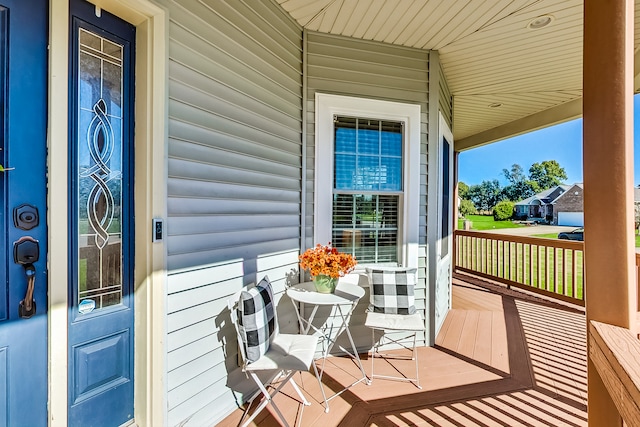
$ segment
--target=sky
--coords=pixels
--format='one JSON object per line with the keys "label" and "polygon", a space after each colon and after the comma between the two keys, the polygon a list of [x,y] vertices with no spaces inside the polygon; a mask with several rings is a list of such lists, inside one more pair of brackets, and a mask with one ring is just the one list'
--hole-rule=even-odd
{"label": "sky", "polygon": [[[508,184],[502,172],[503,168],[510,170],[513,163],[519,164],[527,175],[530,167],[533,163],[548,160],[556,160],[565,170],[567,174],[566,184],[583,182],[582,157],[582,119],[578,119],[473,149],[461,152],[459,156],[458,180],[469,185],[479,184],[484,180],[498,179],[502,187]],[[635,95],[634,100],[634,171],[635,176],[634,185],[640,184],[640,95]]]}

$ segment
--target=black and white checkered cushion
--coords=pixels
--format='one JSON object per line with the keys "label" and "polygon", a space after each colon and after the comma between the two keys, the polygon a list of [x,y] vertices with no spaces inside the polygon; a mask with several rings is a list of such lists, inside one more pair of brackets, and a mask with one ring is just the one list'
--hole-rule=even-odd
{"label": "black and white checkered cushion", "polygon": [[265,276],[258,285],[242,292],[241,293],[238,309],[238,321],[245,350],[245,355],[248,363],[257,361],[260,357],[266,353],[277,328],[276,311],[271,284],[267,276]]}
{"label": "black and white checkered cushion", "polygon": [[416,268],[367,268],[367,273],[371,287],[369,311],[378,313],[393,314],[405,314],[410,315],[416,313],[414,290],[416,283]]}

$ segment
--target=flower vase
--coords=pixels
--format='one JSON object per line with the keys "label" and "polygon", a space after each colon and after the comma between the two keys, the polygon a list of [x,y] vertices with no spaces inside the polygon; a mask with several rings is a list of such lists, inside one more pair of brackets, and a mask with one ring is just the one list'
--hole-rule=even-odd
{"label": "flower vase", "polygon": [[334,293],[338,282],[338,278],[333,278],[329,276],[325,275],[318,275],[311,278],[315,286],[316,291],[320,293]]}

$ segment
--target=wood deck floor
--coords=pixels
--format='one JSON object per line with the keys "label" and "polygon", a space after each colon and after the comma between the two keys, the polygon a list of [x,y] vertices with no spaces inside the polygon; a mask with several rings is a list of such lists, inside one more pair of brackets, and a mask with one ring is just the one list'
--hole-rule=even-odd
{"label": "wood deck floor", "polygon": [[[520,294],[516,291],[496,292],[499,287],[480,287],[454,278],[453,308],[448,315],[434,347],[419,349],[421,390],[409,383],[377,379],[369,386],[359,383],[330,402],[330,413],[325,413],[318,384],[314,376],[308,373],[294,377],[312,404],[304,408],[294,397],[293,390],[287,385],[276,401],[290,425],[331,427],[337,426],[586,426],[586,346],[585,317],[581,311]],[[358,370],[354,362],[347,357],[333,357],[328,365],[323,382],[327,390],[338,390],[354,381]],[[269,405],[256,419],[252,425],[267,426],[281,425]],[[223,420],[220,426],[237,426],[242,416],[242,408]],[[403,372],[412,373],[413,361],[394,362]],[[370,373],[370,362],[364,353],[361,357],[366,371]],[[380,374],[384,364],[376,360],[376,372]]]}

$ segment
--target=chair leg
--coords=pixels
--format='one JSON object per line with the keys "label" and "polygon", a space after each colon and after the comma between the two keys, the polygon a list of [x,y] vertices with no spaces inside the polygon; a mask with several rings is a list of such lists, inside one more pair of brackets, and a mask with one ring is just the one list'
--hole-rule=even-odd
{"label": "chair leg", "polygon": [[242,427],[247,427],[264,408],[270,403],[273,407],[285,427],[288,427],[289,425],[273,399],[273,398],[291,378],[296,371],[291,371],[287,375],[275,389],[272,393],[269,393],[254,371],[249,373],[258,387],[265,398],[256,409],[252,415],[242,424]]}
{"label": "chair leg", "polygon": [[294,389],[297,393],[305,406],[310,406],[311,404],[302,393],[298,386],[296,382],[294,381],[293,376],[290,376],[289,381]]}
{"label": "chair leg", "polygon": [[[374,374],[374,361],[376,356],[380,357],[386,360],[388,358],[396,358],[396,356],[379,352],[379,347],[384,345],[385,335],[385,331],[382,331],[382,335],[377,343],[375,339],[375,329],[372,328],[372,355],[371,382],[373,381],[374,375],[380,378],[394,380],[412,382],[418,389],[422,389],[419,380],[419,367],[417,347],[417,333],[413,333],[413,346],[411,349],[411,358],[415,363],[415,378],[407,378],[403,375],[402,377],[395,376],[379,375]],[[387,338],[388,343],[395,343],[410,351],[409,347],[392,338]],[[405,339],[410,337],[412,335],[407,335]]]}
{"label": "chair leg", "polygon": [[320,390],[321,390],[322,396],[326,406],[325,409],[325,413],[329,413],[329,404],[327,400],[325,391],[323,386],[321,382],[321,378],[318,371],[315,360],[311,362],[313,363],[312,364],[316,378],[318,382]]}
{"label": "chair leg", "polygon": [[377,351],[377,347],[375,339],[375,329],[371,328],[372,334],[372,345],[371,366],[371,377],[369,382],[368,383],[369,385],[372,384],[374,376],[374,364],[375,356]]}
{"label": "chair leg", "polygon": [[416,345],[417,339],[417,333],[415,333],[413,339],[413,357],[415,361],[415,373],[416,383],[415,383],[418,389],[422,389],[421,385],[420,387],[419,373],[418,368],[419,370],[418,354]]}

